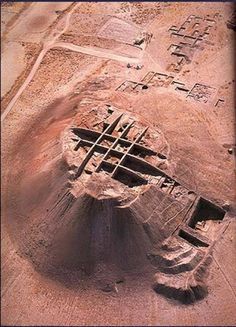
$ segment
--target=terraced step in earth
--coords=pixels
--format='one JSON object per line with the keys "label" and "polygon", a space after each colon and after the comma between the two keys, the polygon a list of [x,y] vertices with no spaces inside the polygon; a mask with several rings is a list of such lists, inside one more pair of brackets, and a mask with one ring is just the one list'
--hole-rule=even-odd
{"label": "terraced step in earth", "polygon": [[203,252],[200,251],[192,247],[187,244],[186,247],[182,247],[178,250],[171,252],[160,250],[157,252],[148,254],[148,257],[152,264],[157,267],[160,271],[171,274],[177,274],[182,272],[191,270],[199,263],[203,256]]}
{"label": "terraced step in earth", "polygon": [[170,266],[166,266],[162,267],[162,266],[159,267],[160,271],[170,274],[178,274],[186,271],[190,271],[193,270],[200,261],[202,259],[203,255],[201,252],[198,252],[193,250],[188,256],[182,259],[179,259],[179,261],[177,264]]}
{"label": "terraced step in earth", "polygon": [[207,289],[205,285],[202,281],[197,281],[195,278],[194,273],[190,272],[185,272],[180,274],[174,275],[168,275],[163,273],[159,273],[155,274],[155,282],[153,287],[156,292],[165,296],[179,301],[185,304],[189,304],[201,299],[205,297],[207,293]]}
{"label": "terraced step in earth", "polygon": [[181,249],[177,251],[169,252],[159,250],[159,251],[152,253],[148,254],[149,259],[151,260],[152,264],[156,266],[160,266],[160,265],[164,267],[166,266],[169,267],[179,264],[184,259],[196,254],[197,251],[194,248],[190,247],[187,249]]}
{"label": "terraced step in earth", "polygon": [[[194,256],[190,262],[193,260],[194,262],[188,264],[193,268],[189,271],[182,271],[176,274],[164,272],[157,272],[154,276],[154,283],[153,287],[156,292],[165,296],[179,301],[185,304],[193,303],[197,300],[203,299],[207,294],[207,288],[205,282],[205,278],[207,277],[209,264],[211,263],[212,257],[210,253],[202,254],[204,253],[197,252],[197,255]],[[184,262],[181,266],[184,267]]]}
{"label": "terraced step in earth", "polygon": [[165,240],[162,244],[161,249],[168,252],[178,251],[182,249],[183,248],[188,249],[186,248],[191,248],[191,245],[183,241],[181,242],[179,238],[173,236]]}

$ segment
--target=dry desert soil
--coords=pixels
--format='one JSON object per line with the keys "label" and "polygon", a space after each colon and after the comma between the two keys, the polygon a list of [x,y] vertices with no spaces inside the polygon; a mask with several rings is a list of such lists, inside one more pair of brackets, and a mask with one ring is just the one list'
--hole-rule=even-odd
{"label": "dry desert soil", "polygon": [[236,325],[236,259],[235,139],[235,5],[228,2],[1,2],[1,63],[2,185],[1,256],[1,311],[2,325],[61,325],[65,326],[86,325]]}

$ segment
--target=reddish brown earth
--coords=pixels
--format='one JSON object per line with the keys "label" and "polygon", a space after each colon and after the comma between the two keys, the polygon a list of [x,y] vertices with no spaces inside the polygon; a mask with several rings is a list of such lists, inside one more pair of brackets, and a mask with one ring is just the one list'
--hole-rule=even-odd
{"label": "reddish brown earth", "polygon": [[31,3],[27,6],[16,3],[2,3],[2,56],[4,60],[2,82],[6,82],[2,91],[2,217],[1,259],[2,284],[1,311],[2,325],[236,325],[236,308],[235,133],[235,81],[234,60],[235,54],[234,7],[232,3],[104,3]]}

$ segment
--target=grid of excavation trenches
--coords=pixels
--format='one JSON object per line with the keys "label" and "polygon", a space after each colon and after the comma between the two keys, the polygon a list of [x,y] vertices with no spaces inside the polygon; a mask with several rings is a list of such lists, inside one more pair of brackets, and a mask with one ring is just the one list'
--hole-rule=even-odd
{"label": "grid of excavation trenches", "polygon": [[[118,115],[110,124],[105,122],[103,132],[100,133],[94,130],[79,128],[73,128],[73,132],[79,139],[77,144],[74,150],[77,151],[80,147],[87,148],[88,152],[77,170],[76,177],[77,179],[84,171],[90,175],[93,171],[97,172],[104,171],[110,174],[111,177],[119,181],[132,187],[148,183],[148,177],[153,176],[162,178],[162,184],[167,183],[168,177],[154,166],[143,159],[146,156],[158,156],[161,158],[165,158],[165,156],[152,150],[144,145],[142,140],[149,128],[146,128],[137,135],[133,140],[129,140],[127,136],[131,128],[134,124],[134,120],[126,124],[119,129],[121,135],[113,135],[115,128],[123,115]],[[94,170],[86,168],[87,163],[95,158],[98,158],[93,161]]]}
{"label": "grid of excavation trenches", "polygon": [[145,138],[148,128],[141,130],[134,136],[129,135],[131,129],[135,123],[133,119],[124,124],[119,124],[123,115],[112,111],[108,119],[104,120],[102,130],[96,131],[92,129],[75,127],[71,128],[73,142],[75,142],[74,149],[75,154],[81,148],[86,149],[84,158],[81,159],[75,170],[74,177],[75,182],[84,174],[88,176],[101,172],[132,189],[144,185],[149,186],[143,194],[126,206],[127,216],[135,216],[136,221],[143,229],[151,244],[151,248],[147,249],[146,255],[149,261],[157,270],[155,277],[154,288],[158,293],[185,303],[191,303],[204,297],[207,293],[205,279],[208,273],[208,267],[211,261],[211,251],[221,232],[221,223],[226,213],[222,208],[205,199],[188,189],[149,161],[154,158],[166,158],[163,154],[145,145]]}

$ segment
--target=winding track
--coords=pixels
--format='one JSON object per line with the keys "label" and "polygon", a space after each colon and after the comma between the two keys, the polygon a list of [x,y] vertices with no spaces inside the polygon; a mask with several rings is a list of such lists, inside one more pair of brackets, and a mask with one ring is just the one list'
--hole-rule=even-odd
{"label": "winding track", "polygon": [[131,57],[116,53],[111,50],[93,47],[84,47],[75,45],[71,43],[56,42],[59,37],[68,29],[70,22],[70,18],[72,14],[76,7],[81,4],[78,3],[66,16],[65,27],[60,31],[56,31],[58,33],[50,40],[44,42],[43,48],[33,66],[28,76],[17,92],[4,111],[1,116],[1,122],[3,122],[7,116],[14,106],[18,99],[26,88],[33,78],[42,61],[48,50],[57,47],[68,49],[75,52],[78,52],[98,57],[108,59],[114,60],[127,63],[132,63],[137,64],[140,62],[140,58]]}

